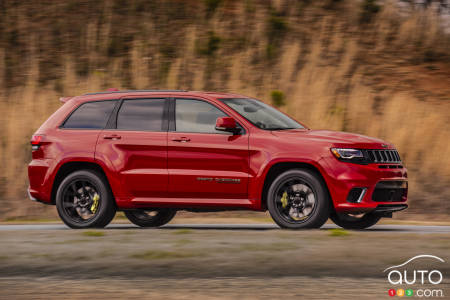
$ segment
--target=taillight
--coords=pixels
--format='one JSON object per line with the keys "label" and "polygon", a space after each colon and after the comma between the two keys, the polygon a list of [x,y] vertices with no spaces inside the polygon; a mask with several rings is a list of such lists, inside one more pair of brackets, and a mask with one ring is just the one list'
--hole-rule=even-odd
{"label": "taillight", "polygon": [[37,150],[39,149],[41,145],[43,140],[43,136],[41,135],[33,135],[31,139],[32,151]]}

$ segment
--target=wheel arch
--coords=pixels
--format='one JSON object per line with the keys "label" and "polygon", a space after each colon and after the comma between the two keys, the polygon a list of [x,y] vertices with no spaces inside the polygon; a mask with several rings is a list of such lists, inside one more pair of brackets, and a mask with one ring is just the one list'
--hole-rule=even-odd
{"label": "wheel arch", "polygon": [[310,171],[317,175],[324,185],[330,201],[330,208],[334,211],[334,206],[328,186],[323,175],[318,167],[310,163],[305,162],[287,161],[274,163],[269,169],[264,179],[264,182],[261,193],[261,210],[267,210],[267,195],[270,185],[277,176],[289,170],[296,169],[305,169]]}
{"label": "wheel arch", "polygon": [[66,176],[76,171],[81,170],[90,170],[95,171],[103,175],[114,198],[108,178],[102,167],[98,164],[93,162],[83,161],[71,161],[65,163],[60,166],[54,178],[51,193],[51,203],[54,204],[56,203],[56,194],[59,186]]}

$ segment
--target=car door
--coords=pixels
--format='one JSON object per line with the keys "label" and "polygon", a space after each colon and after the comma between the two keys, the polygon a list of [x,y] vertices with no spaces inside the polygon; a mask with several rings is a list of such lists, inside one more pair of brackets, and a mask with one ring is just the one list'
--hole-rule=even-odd
{"label": "car door", "polygon": [[214,105],[204,100],[196,99],[184,99],[180,98],[171,100],[171,118],[168,136],[169,195],[172,197],[185,198],[228,199],[247,199],[247,191],[249,172],[249,161],[248,136],[243,129],[240,134],[235,135],[214,129],[218,117],[227,117],[225,113]]}
{"label": "car door", "polygon": [[116,176],[117,186],[121,186],[118,197],[130,199],[161,197],[167,196],[168,181],[167,160],[167,130],[168,124],[167,115],[168,111],[167,100],[163,98],[135,98],[131,99],[122,99],[119,107],[116,112],[116,117],[113,122],[109,122],[109,129],[105,129],[99,137],[96,152],[96,158],[104,161]]}

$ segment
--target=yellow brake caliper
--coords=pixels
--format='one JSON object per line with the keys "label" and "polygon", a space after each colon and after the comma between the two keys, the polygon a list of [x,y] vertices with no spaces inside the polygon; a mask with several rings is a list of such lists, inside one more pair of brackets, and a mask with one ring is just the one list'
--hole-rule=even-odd
{"label": "yellow brake caliper", "polygon": [[282,207],[284,208],[286,207],[288,203],[287,197],[287,195],[288,197],[287,192],[284,192],[281,199]]}
{"label": "yellow brake caliper", "polygon": [[97,210],[100,197],[97,193],[96,193],[93,198],[93,203],[90,209],[92,213],[95,213]]}

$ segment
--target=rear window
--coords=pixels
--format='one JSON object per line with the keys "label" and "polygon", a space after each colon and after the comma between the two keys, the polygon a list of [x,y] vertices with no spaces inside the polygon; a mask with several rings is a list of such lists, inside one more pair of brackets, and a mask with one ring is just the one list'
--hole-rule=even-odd
{"label": "rear window", "polygon": [[83,129],[103,129],[106,125],[110,115],[117,101],[115,100],[107,100],[109,101],[104,101],[88,102],[81,105],[71,114],[62,127],[64,128]]}

